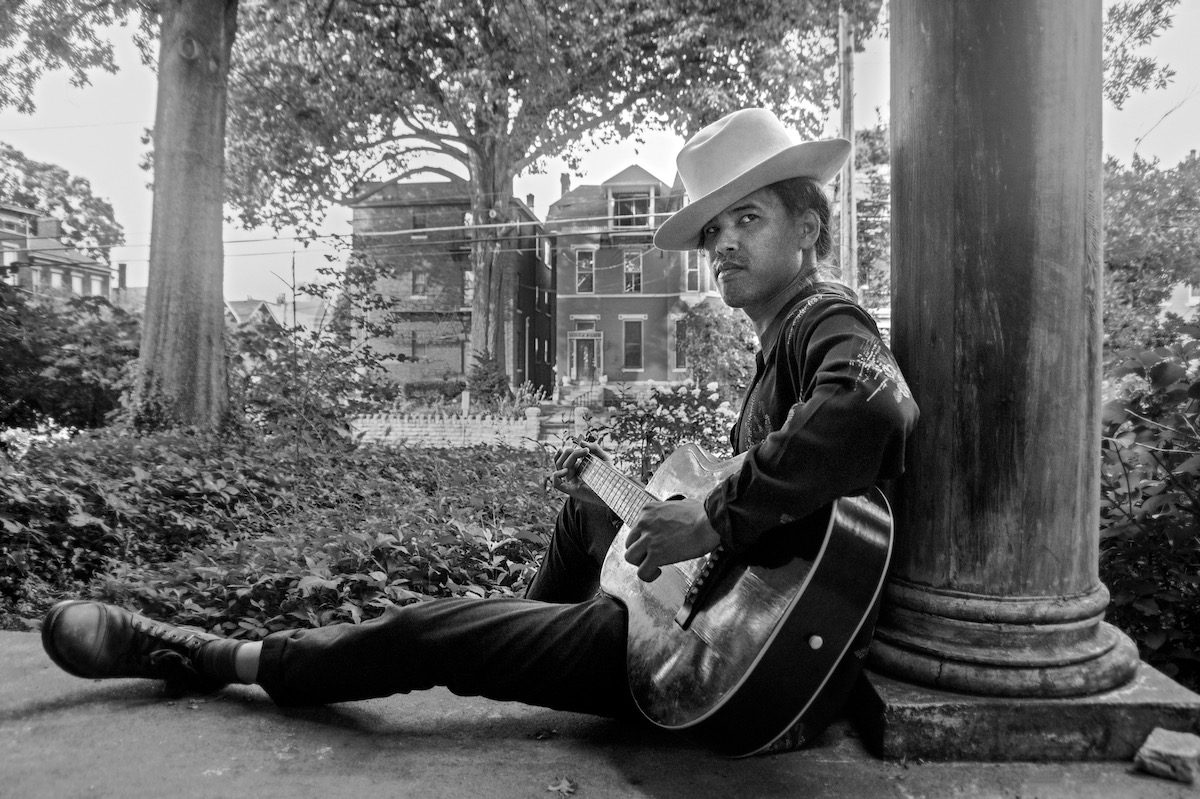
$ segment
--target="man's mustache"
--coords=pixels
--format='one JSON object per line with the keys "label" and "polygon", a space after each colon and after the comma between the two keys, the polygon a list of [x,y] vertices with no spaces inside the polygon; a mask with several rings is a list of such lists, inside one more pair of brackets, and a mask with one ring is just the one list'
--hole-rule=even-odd
{"label": "man's mustache", "polygon": [[742,268],[746,268],[746,263],[736,258],[728,257],[719,257],[713,260],[713,272],[717,275],[727,267]]}

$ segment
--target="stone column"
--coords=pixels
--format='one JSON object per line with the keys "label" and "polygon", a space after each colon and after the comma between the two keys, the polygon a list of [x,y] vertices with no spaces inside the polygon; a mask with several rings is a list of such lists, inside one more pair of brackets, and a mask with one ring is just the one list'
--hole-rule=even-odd
{"label": "stone column", "polygon": [[[896,501],[897,544],[871,660],[873,670],[909,683],[973,696],[1051,698],[1096,694],[1127,684],[1139,669],[1136,647],[1128,637],[1101,619],[1109,597],[1098,577],[1099,419],[1102,248],[1101,225],[1101,0],[1010,0],[962,3],[943,0],[896,0],[891,7],[891,95],[893,218],[893,346],[923,412]],[[964,751],[971,757],[1004,756],[1004,752]]]}

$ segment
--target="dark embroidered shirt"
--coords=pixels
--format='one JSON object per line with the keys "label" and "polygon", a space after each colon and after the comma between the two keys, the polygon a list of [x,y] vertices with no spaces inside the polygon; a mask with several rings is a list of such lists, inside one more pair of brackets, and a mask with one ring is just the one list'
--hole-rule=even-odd
{"label": "dark embroidered shirt", "polygon": [[742,469],[711,491],[704,502],[707,515],[726,547],[736,552],[747,552],[767,533],[783,530],[835,500],[899,475],[903,471],[905,440],[918,419],[918,410],[901,373],[872,320],[849,289],[834,283],[820,283],[795,298],[775,319],[764,334],[755,376],[730,437],[735,452],[747,452]]}

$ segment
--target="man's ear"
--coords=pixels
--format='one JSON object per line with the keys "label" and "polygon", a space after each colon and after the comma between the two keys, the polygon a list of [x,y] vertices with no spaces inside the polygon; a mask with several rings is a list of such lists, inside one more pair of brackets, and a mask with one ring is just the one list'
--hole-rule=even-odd
{"label": "man's ear", "polygon": [[815,247],[821,231],[821,224],[820,219],[815,210],[808,209],[800,214],[799,221],[799,229],[801,236],[801,249],[811,249]]}

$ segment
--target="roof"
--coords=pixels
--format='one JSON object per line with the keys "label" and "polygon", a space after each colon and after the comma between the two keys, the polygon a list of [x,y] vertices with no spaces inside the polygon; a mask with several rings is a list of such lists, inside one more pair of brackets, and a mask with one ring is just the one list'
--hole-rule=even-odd
{"label": "roof", "polygon": [[63,243],[61,240],[47,237],[29,237],[25,248],[30,259],[36,258],[41,262],[48,262],[74,266],[88,267],[108,273],[111,267],[98,261],[84,253]]}
{"label": "roof", "polygon": [[[547,220],[557,220],[607,217],[609,212],[608,194],[611,190],[626,187],[653,187],[658,198],[671,198],[675,196],[669,186],[638,165],[631,165],[599,184],[582,184],[571,189],[550,205],[547,216]],[[673,207],[674,199],[668,199],[667,208]],[[656,208],[662,209],[661,200],[656,202]]]}
{"label": "roof", "polygon": [[227,300],[225,304],[227,309],[234,318],[235,323],[242,324],[250,320],[253,315],[260,313],[273,318],[264,300],[248,299],[246,300]]}
{"label": "roof", "polygon": [[628,167],[603,182],[601,185],[609,188],[623,186],[655,186],[660,192],[668,188],[666,184],[642,167],[636,164]]}
{"label": "roof", "polygon": [[468,181],[460,179],[440,181],[417,181],[407,182],[393,181],[371,182],[347,205],[352,208],[359,206],[445,204],[453,203],[470,205],[470,194]]}
{"label": "roof", "polygon": [[16,214],[36,218],[42,215],[36,210],[28,207],[5,202],[0,202],[0,212],[4,212],[12,214]]}
{"label": "roof", "polygon": [[[466,210],[470,209],[472,202],[469,183],[461,178],[450,181],[372,182],[346,206],[352,209],[370,207],[459,206]],[[541,221],[522,198],[514,196],[510,201],[511,206],[527,221],[540,225]]]}

